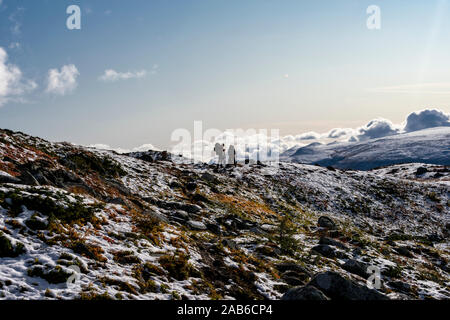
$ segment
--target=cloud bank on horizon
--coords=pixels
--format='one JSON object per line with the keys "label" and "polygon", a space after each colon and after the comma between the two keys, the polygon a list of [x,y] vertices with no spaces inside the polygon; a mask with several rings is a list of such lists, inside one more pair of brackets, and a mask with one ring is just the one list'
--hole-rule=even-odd
{"label": "cloud bank on horizon", "polygon": [[[177,144],[170,151],[175,154],[181,154],[186,157],[199,161],[210,162],[214,157],[213,151],[215,143],[224,143],[227,148],[231,143],[235,146],[237,157],[240,161],[246,158],[256,159],[258,153],[269,152],[273,155],[278,155],[290,149],[302,147],[312,142],[319,143],[329,142],[331,140],[339,142],[349,142],[349,143],[369,140],[436,127],[450,127],[450,114],[438,109],[429,108],[410,113],[402,124],[393,124],[390,120],[382,118],[373,119],[363,126],[356,128],[335,128],[325,133],[309,132],[296,135],[290,135],[274,138],[260,133],[246,136],[238,135],[234,135],[232,131],[227,130],[216,136],[214,140],[197,140],[190,144]],[[146,144],[132,149],[114,148],[104,144],[94,144],[88,146],[95,148],[105,150],[111,150],[121,153],[154,150],[158,151],[163,150],[150,144]]]}

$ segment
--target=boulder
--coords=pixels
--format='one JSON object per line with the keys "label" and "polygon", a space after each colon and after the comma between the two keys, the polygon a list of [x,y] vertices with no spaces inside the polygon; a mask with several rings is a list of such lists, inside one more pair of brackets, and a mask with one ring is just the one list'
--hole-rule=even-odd
{"label": "boulder", "polygon": [[282,296],[281,300],[289,301],[296,300],[329,300],[320,290],[312,286],[302,286],[304,287],[299,287],[293,288],[289,290]]}
{"label": "boulder", "polygon": [[313,286],[323,292],[327,296],[332,299],[341,300],[390,300],[387,296],[375,290],[359,284],[354,281],[345,278],[336,272],[330,271],[318,274],[310,281],[309,285]]}
{"label": "boulder", "polygon": [[307,274],[309,277],[310,275],[310,274],[308,270],[302,266],[294,263],[292,263],[286,262],[288,263],[282,263],[275,265],[275,268],[279,271],[283,273],[289,271],[293,271],[298,273]]}
{"label": "boulder", "polygon": [[337,253],[335,249],[328,245],[325,245],[321,244],[312,248],[311,251],[313,251],[325,257],[330,258],[335,258],[337,257]]}
{"label": "boulder", "polygon": [[319,243],[319,244],[330,245],[346,250],[349,248],[341,242],[327,237],[321,237]]}
{"label": "boulder", "polygon": [[336,230],[337,228],[337,227],[334,221],[330,218],[326,216],[320,216],[318,220],[318,226],[327,229],[332,230]]}
{"label": "boulder", "polygon": [[346,261],[344,265],[342,265],[342,269],[343,269],[349,272],[360,276],[366,279],[370,276],[367,272],[367,266],[366,264],[353,259],[350,259]]}
{"label": "boulder", "polygon": [[0,183],[5,183],[20,184],[21,182],[21,180],[5,172],[1,171],[0,172]]}
{"label": "boulder", "polygon": [[387,284],[396,291],[399,291],[405,293],[410,293],[411,291],[411,285],[405,282],[399,281],[392,281]]}
{"label": "boulder", "polygon": [[189,220],[187,224],[188,224],[191,229],[196,230],[202,231],[207,230],[207,229],[206,225],[202,222],[197,221]]}
{"label": "boulder", "polygon": [[396,247],[395,250],[397,253],[401,255],[409,258],[413,258],[414,257],[410,250],[408,248],[404,247]]}

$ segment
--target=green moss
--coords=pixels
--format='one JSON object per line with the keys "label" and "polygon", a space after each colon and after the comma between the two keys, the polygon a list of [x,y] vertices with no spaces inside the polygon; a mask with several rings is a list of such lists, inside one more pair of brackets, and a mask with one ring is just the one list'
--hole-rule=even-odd
{"label": "green moss", "polygon": [[439,203],[441,200],[437,195],[435,192],[430,192],[432,193],[428,193],[427,196],[431,201]]}
{"label": "green moss", "polygon": [[0,231],[0,257],[11,257],[13,258],[18,256],[26,252],[24,245],[22,243],[18,242],[15,247],[14,247],[9,239]]}
{"label": "green moss", "polygon": [[28,276],[33,277],[39,277],[46,280],[48,282],[52,284],[56,284],[66,282],[67,280],[72,274],[63,270],[62,267],[57,265],[55,268],[48,270],[42,266],[36,266],[29,269],[28,270]]}
{"label": "green moss", "polygon": [[185,253],[178,252],[173,255],[165,255],[160,257],[159,262],[163,268],[168,272],[171,277],[177,280],[185,280],[192,276],[197,278],[201,274],[188,262],[189,258]]}
{"label": "green moss", "polygon": [[[66,223],[72,223],[76,222],[81,224],[92,221],[95,212],[102,208],[100,205],[89,205],[85,204],[79,199],[75,202],[70,202],[63,194],[50,194],[44,195],[36,193],[24,195],[16,192],[9,192],[3,197],[11,199],[11,205],[8,205],[8,208],[13,215],[19,215],[22,211],[22,206],[26,206],[27,209],[40,212],[42,214],[49,217],[50,220],[54,219],[58,219]],[[45,227],[39,224],[37,219],[32,217],[26,221],[28,228],[40,230]],[[64,204],[58,203],[65,199]]]}
{"label": "green moss", "polygon": [[84,153],[80,152],[78,153],[73,153],[68,155],[64,158],[60,159],[60,163],[64,165],[70,169],[74,171],[88,173],[95,172],[104,177],[121,177],[126,175],[126,171],[117,163],[109,157],[102,158],[97,156],[92,153]]}
{"label": "green moss", "polygon": [[71,246],[72,249],[75,253],[83,255],[91,259],[96,260],[102,262],[106,262],[107,259],[102,255],[104,251],[101,247],[93,245],[87,244],[81,240],[79,240],[74,242]]}
{"label": "green moss", "polygon": [[134,254],[132,251],[120,251],[115,253],[114,254],[114,261],[115,261],[122,264],[133,264],[140,263],[140,259],[136,256]]}
{"label": "green moss", "polygon": [[78,298],[78,300],[89,300],[98,301],[111,300],[115,300],[106,292],[102,293],[102,294],[94,292],[82,292]]}
{"label": "green moss", "polygon": [[282,251],[287,254],[293,255],[298,250],[299,246],[299,241],[293,238],[297,231],[296,225],[292,222],[292,218],[287,214],[281,219],[278,229],[278,234],[277,241]]}
{"label": "green moss", "polygon": [[36,231],[37,230],[44,230],[48,227],[47,223],[38,219],[36,214],[33,215],[33,216],[25,221],[25,225],[32,230]]}
{"label": "green moss", "polygon": [[382,274],[385,276],[393,278],[398,278],[400,277],[402,272],[402,268],[398,266],[392,267],[394,266],[388,266],[386,270],[382,271]]}
{"label": "green moss", "polygon": [[138,293],[134,287],[130,284],[124,281],[119,280],[106,277],[104,277],[99,280],[106,286],[113,286],[117,287],[120,291],[124,291],[132,294],[137,295]]}

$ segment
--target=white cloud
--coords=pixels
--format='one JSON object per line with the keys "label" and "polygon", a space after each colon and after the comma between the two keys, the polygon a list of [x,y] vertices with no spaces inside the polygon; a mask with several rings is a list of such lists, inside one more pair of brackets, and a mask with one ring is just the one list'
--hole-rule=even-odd
{"label": "white cloud", "polygon": [[323,138],[327,138],[336,139],[344,137],[347,137],[355,133],[355,130],[351,128],[335,128],[322,135]]}
{"label": "white cloud", "polygon": [[126,80],[135,78],[136,79],[142,78],[146,76],[147,75],[147,71],[146,70],[142,70],[137,72],[123,72],[125,73],[118,72],[112,69],[107,69],[102,76],[99,77],[99,80],[103,81],[112,82],[120,80]]}
{"label": "white cloud", "polygon": [[321,134],[314,132],[308,132],[298,135],[295,136],[295,140],[298,141],[309,140],[313,140],[320,139],[321,135]]}
{"label": "white cloud", "polygon": [[109,150],[114,151],[121,154],[125,153],[136,152],[143,152],[151,150],[156,151],[161,151],[160,149],[156,147],[151,144],[146,144],[130,149],[123,148],[117,147],[119,148],[114,148],[108,145],[104,144],[93,144],[88,146],[88,147],[95,148],[101,150]]}
{"label": "white cloud", "polygon": [[[209,162],[216,158],[213,150],[216,142],[222,144],[227,148],[231,145],[235,146],[236,154],[238,160],[244,160],[245,158],[256,159],[256,154],[260,154],[261,159],[270,154],[275,157],[290,149],[304,147],[307,140],[314,140],[319,142],[328,143],[331,139],[341,141],[356,142],[379,138],[387,136],[439,126],[450,126],[450,114],[444,112],[436,109],[427,109],[409,114],[403,125],[394,124],[389,120],[381,118],[374,119],[370,121],[365,125],[357,128],[335,128],[325,133],[308,132],[297,135],[290,135],[279,137],[267,136],[268,131],[263,130],[259,132],[251,129],[246,131],[233,130],[221,131],[217,130],[214,134],[204,139],[191,142],[189,141],[184,141],[172,147],[169,151],[175,154],[181,154],[188,158],[192,158],[196,161]],[[89,145],[98,149],[113,150],[119,153],[126,153],[135,151],[160,150],[149,143],[132,149],[114,148],[103,144]]]}
{"label": "white cloud", "polygon": [[72,92],[76,89],[77,85],[77,78],[80,74],[78,70],[75,65],[71,64],[70,65],[66,65],[62,67],[60,72],[58,69],[50,69],[48,72],[48,81],[47,92],[60,95],[64,95]]}
{"label": "white cloud", "polygon": [[399,126],[396,126],[389,120],[381,118],[371,120],[371,121],[364,126],[361,127],[356,130],[354,138],[360,141],[362,141],[379,138],[383,137],[397,134],[400,130]]}
{"label": "white cloud", "polygon": [[33,81],[29,80],[24,80],[21,69],[15,65],[7,63],[8,59],[8,55],[6,51],[0,46],[0,106],[4,105],[7,102],[12,100],[15,101],[22,101],[23,99],[22,95],[27,92],[32,90],[36,88],[37,84]]}
{"label": "white cloud", "polygon": [[425,109],[420,111],[414,112],[408,115],[404,129],[405,132],[410,132],[424,129],[428,128],[444,126],[450,126],[450,113],[446,113],[440,110],[436,109]]}

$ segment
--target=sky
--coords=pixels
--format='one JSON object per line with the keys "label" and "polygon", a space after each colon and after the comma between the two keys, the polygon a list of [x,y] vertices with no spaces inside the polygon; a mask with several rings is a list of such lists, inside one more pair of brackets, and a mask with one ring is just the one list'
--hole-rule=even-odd
{"label": "sky", "polygon": [[[180,127],[193,131],[194,121],[203,121],[203,128],[231,129],[235,128],[278,129],[282,135],[296,135],[311,131],[322,133],[337,128],[357,128],[380,116],[400,124],[410,112],[432,107],[449,113],[450,83],[450,2],[445,0],[430,1],[412,0],[383,1],[379,0],[313,1],[287,0],[132,0],[0,0],[0,127],[24,132],[54,141],[69,141],[83,145],[104,144],[114,147],[131,148],[146,144],[168,149],[172,132]],[[81,8],[81,30],[69,30],[65,24],[70,15],[65,11],[72,4]],[[380,7],[380,29],[369,29],[366,22],[370,15],[366,10],[371,4]]]}

